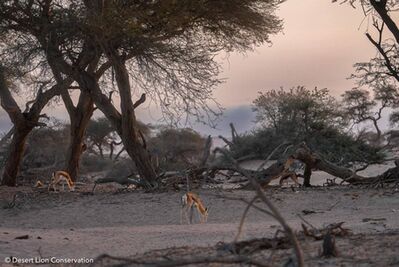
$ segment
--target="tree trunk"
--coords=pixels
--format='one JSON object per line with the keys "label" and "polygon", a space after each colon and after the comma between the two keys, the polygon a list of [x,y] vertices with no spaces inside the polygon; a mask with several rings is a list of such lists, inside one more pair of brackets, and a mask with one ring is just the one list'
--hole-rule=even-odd
{"label": "tree trunk", "polygon": [[104,154],[102,146],[102,145],[101,141],[100,143],[98,143],[97,147],[98,147],[100,154],[100,156],[103,160],[104,158]]}
{"label": "tree trunk", "polygon": [[305,164],[304,176],[304,180],[303,184],[305,187],[309,187],[311,186],[310,181],[311,176],[312,172],[312,169],[310,165],[309,164]]}
{"label": "tree trunk", "polygon": [[17,186],[17,177],[20,165],[22,161],[24,153],[26,141],[27,137],[34,127],[15,127],[13,135],[11,145],[10,143],[9,151],[5,166],[3,171],[1,185],[13,186]]}
{"label": "tree trunk", "polygon": [[140,140],[139,129],[134,110],[134,105],[132,101],[131,91],[128,72],[125,66],[122,62],[118,61],[116,57],[113,57],[116,80],[118,85],[121,100],[122,122],[122,133],[121,138],[125,148],[130,157],[134,160],[139,174],[148,183],[150,187],[156,187],[157,185],[156,179],[158,178],[154,167],[152,164],[150,153],[145,147],[144,140]]}
{"label": "tree trunk", "polygon": [[70,175],[72,180],[76,182],[79,169],[81,156],[85,149],[84,140],[85,135],[88,124],[91,118],[94,111],[93,101],[89,95],[83,92],[81,93],[77,107],[73,109],[73,112],[69,112],[70,114],[70,141],[69,146],[67,152],[65,169]]}
{"label": "tree trunk", "polygon": [[[306,164],[305,175],[306,177],[306,169],[314,169],[323,171],[335,177],[341,178],[346,182],[353,184],[371,184],[377,182],[387,182],[385,183],[399,182],[399,162],[395,162],[396,167],[389,169],[383,173],[379,175],[370,177],[366,177],[359,175],[355,172],[350,169],[344,167],[338,166],[324,159],[319,155],[311,151],[306,145],[302,145],[292,156]],[[308,177],[310,186],[310,173]]]}
{"label": "tree trunk", "polygon": [[[47,59],[54,69],[59,70],[68,75],[72,75],[74,79],[79,85],[82,91],[90,95],[96,105],[113,125],[121,138],[127,152],[135,163],[142,179],[145,180],[149,187],[157,187],[157,175],[151,163],[149,152],[142,146],[139,139],[139,135],[137,131],[137,123],[134,111],[134,106],[131,97],[131,91],[128,73],[126,67],[118,55],[115,55],[115,51],[111,51],[107,54],[111,59],[114,69],[121,100],[121,113],[114,107],[109,98],[102,93],[98,83],[98,77],[92,72],[86,71],[82,69],[73,68],[64,61],[60,52],[54,44],[50,45],[46,40],[42,40],[47,46]],[[91,50],[86,52],[90,54]]]}
{"label": "tree trunk", "polygon": [[109,143],[110,148],[109,159],[112,160],[113,158],[114,152],[114,148],[115,142],[113,141],[111,141],[110,145]]}
{"label": "tree trunk", "polygon": [[370,0],[370,2],[374,9],[375,9],[394,37],[397,43],[399,44],[399,29],[394,20],[390,15],[386,7],[388,1],[384,1]]}
{"label": "tree trunk", "polygon": [[107,97],[102,93],[98,83],[94,76],[84,71],[74,72],[73,74],[80,87],[93,98],[96,105],[113,125],[121,139],[125,149],[131,158],[135,163],[139,174],[149,187],[156,187],[157,185],[156,179],[157,177],[156,173],[151,163],[150,156],[148,152],[141,143],[139,137],[137,123],[131,98],[130,84],[127,70],[122,67],[121,71],[115,71],[117,79],[121,100],[121,106],[122,114],[115,108]]}
{"label": "tree trunk", "polygon": [[84,147],[83,143],[85,128],[81,128],[74,126],[73,127],[71,122],[71,126],[70,141],[66,156],[66,164],[65,169],[68,173],[73,181],[76,181],[79,169],[80,161],[81,156],[83,152],[83,147]]}
{"label": "tree trunk", "polygon": [[37,126],[45,126],[44,123],[39,122],[42,110],[53,97],[60,94],[64,90],[66,90],[73,81],[71,78],[61,79],[52,87],[44,92],[39,90],[33,103],[30,107],[26,104],[26,110],[22,112],[10,91],[7,84],[5,73],[4,74],[5,69],[0,64],[0,102],[1,106],[8,114],[13,125],[14,132],[13,133],[13,138],[11,143],[8,157],[3,172],[1,185],[15,186],[17,183],[17,178],[19,167],[23,157],[26,140],[30,132]]}

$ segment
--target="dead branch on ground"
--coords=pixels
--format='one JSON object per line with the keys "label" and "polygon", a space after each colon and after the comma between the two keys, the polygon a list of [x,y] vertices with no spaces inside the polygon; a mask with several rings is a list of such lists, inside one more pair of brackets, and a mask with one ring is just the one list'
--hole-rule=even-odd
{"label": "dead branch on ground", "polygon": [[95,181],[95,185],[99,184],[112,183],[118,183],[118,184],[126,186],[133,185],[145,188],[145,185],[143,181],[139,179],[134,179],[127,177],[119,177],[113,178],[107,177],[109,178],[99,178],[96,180]]}
{"label": "dead branch on ground", "polygon": [[222,149],[217,150],[224,155],[234,164],[237,169],[246,176],[255,190],[257,195],[264,203],[273,215],[274,218],[280,223],[291,242],[296,256],[297,264],[300,267],[305,266],[304,261],[303,253],[298,240],[294,232],[276,208],[270,201],[266,196],[261,187],[256,177],[246,170],[241,168],[237,161],[235,161],[232,157],[227,151]]}
{"label": "dead branch on ground", "polygon": [[303,234],[306,236],[314,238],[316,240],[323,240],[326,235],[329,234],[340,237],[347,236],[351,234],[351,231],[348,229],[343,227],[344,222],[340,222],[338,223],[334,223],[330,224],[324,228],[318,229],[312,226],[311,230],[304,224],[302,224]]}
{"label": "dead branch on ground", "polygon": [[235,244],[238,240],[242,232],[243,224],[244,226],[245,219],[251,207],[258,198],[258,196],[255,196],[248,204],[242,215],[239,226],[238,231],[234,240],[234,242]]}
{"label": "dead branch on ground", "polygon": [[229,243],[220,242],[216,245],[217,251],[223,251],[228,252],[233,254],[246,255],[250,255],[259,251],[263,250],[272,249],[276,250],[277,249],[287,249],[291,248],[291,243],[289,239],[285,235],[284,237],[266,238],[259,238],[237,242]]}
{"label": "dead branch on ground", "polygon": [[296,159],[299,160],[305,164],[305,172],[304,176],[305,180],[310,180],[312,170],[320,170],[339,178],[343,179],[346,182],[357,185],[362,185],[381,186],[385,183],[392,183],[399,182],[399,166],[397,165],[393,168],[391,168],[379,175],[371,177],[365,177],[358,174],[357,175],[357,171],[354,171],[348,168],[342,167],[330,162],[317,153],[313,151],[304,143],[294,152],[292,156]]}

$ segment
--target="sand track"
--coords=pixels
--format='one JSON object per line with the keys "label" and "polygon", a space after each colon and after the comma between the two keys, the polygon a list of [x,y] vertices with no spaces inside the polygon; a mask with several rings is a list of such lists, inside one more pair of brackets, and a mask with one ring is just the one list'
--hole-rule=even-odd
{"label": "sand track", "polygon": [[[236,234],[239,220],[246,204],[217,197],[220,192],[209,190],[199,192],[205,203],[211,207],[208,224],[180,225],[180,208],[179,200],[181,193],[166,193],[152,194],[137,192],[114,194],[110,192],[99,192],[92,196],[79,193],[71,193],[49,194],[45,192],[40,193],[25,189],[26,195],[13,209],[0,209],[0,259],[8,256],[25,257],[39,256],[38,248],[43,256],[72,257],[94,257],[105,252],[121,256],[130,256],[150,250],[179,246],[202,246],[213,245],[219,241],[231,242]],[[296,214],[300,214],[315,226],[322,226],[332,222],[345,221],[345,225],[357,233],[372,233],[385,232],[399,229],[399,194],[391,190],[374,190],[355,188],[326,188],[300,189],[295,193],[290,189],[274,189],[268,194],[294,229],[300,229],[301,220]],[[269,217],[255,211],[251,211],[242,238],[272,236],[279,226]],[[244,197],[249,198],[253,195],[253,191],[235,191],[223,193],[231,197]],[[18,240],[15,237],[28,234],[30,239]],[[302,214],[305,209],[317,212],[309,215]]]}

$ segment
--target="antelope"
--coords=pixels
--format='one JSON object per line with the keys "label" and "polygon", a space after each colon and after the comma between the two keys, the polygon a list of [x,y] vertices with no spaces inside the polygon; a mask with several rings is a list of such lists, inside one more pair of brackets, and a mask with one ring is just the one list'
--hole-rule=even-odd
{"label": "antelope", "polygon": [[[183,215],[184,213],[188,223],[191,224],[192,222],[193,209],[195,208],[197,211],[200,223],[204,223],[207,222],[208,214],[209,209],[203,205],[203,204],[201,200],[198,195],[192,192],[188,192],[182,196],[181,199],[181,224],[183,224]],[[190,218],[188,217],[189,215],[188,213],[190,213]]]}
{"label": "antelope", "polygon": [[50,191],[51,186],[55,192],[57,192],[57,188],[56,186],[62,183],[62,189],[64,192],[65,181],[67,184],[70,192],[75,190],[75,184],[72,180],[70,176],[67,172],[63,171],[55,171],[57,172],[53,172],[51,180],[48,187],[48,191]]}

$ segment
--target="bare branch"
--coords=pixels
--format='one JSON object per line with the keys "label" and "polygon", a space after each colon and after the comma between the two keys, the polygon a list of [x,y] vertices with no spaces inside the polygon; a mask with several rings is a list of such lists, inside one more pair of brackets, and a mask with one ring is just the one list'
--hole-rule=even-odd
{"label": "bare branch", "polygon": [[366,33],[366,36],[369,40],[377,49],[383,57],[385,61],[385,65],[388,69],[393,77],[395,77],[396,80],[399,81],[399,74],[398,72],[393,65],[392,66],[391,60],[385,51],[379,43],[373,39],[369,33]]}
{"label": "bare branch", "polygon": [[256,191],[257,195],[266,205],[274,216],[277,221],[282,225],[287,235],[290,239],[294,248],[295,253],[297,261],[299,267],[305,267],[303,253],[298,241],[293,230],[290,227],[280,213],[276,208],[270,201],[266,196],[257,180],[251,173],[246,170],[241,168],[236,160],[234,160],[228,152],[222,149],[218,149],[221,153],[225,155],[235,166],[238,169],[248,178],[253,187]]}
{"label": "bare branch", "polygon": [[237,242],[242,232],[242,230],[246,216],[254,202],[258,199],[258,197],[257,195],[253,197],[253,198],[248,204],[242,215],[239,226],[238,231],[235,238],[233,242]]}
{"label": "bare branch", "polygon": [[263,170],[262,169],[276,152],[283,146],[285,145],[289,145],[291,143],[285,142],[282,143],[275,148],[267,157],[263,162],[257,169],[257,171]]}
{"label": "bare branch", "polygon": [[137,100],[133,105],[133,109],[136,109],[139,105],[143,104],[146,100],[146,95],[147,94],[143,93],[140,98],[140,99]]}

